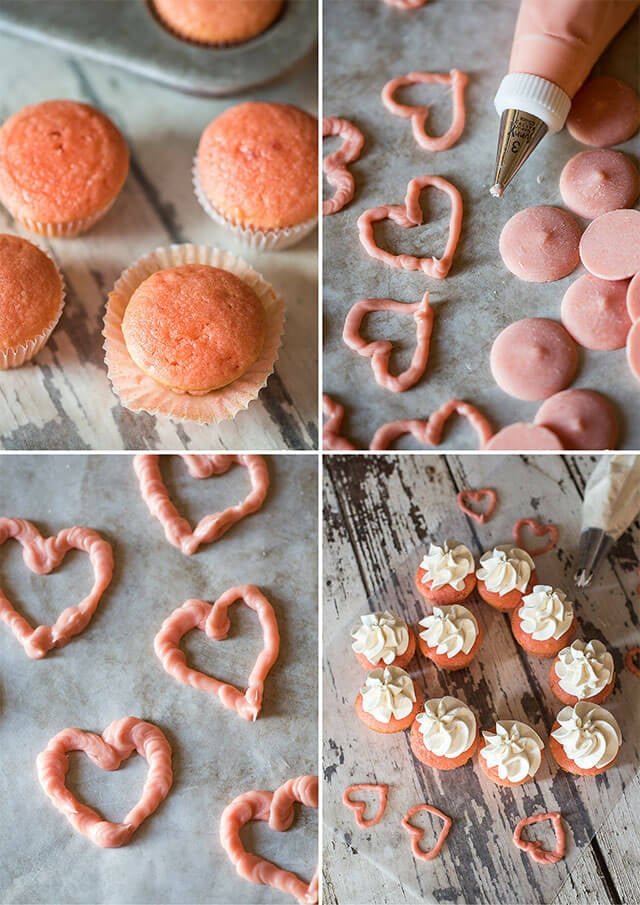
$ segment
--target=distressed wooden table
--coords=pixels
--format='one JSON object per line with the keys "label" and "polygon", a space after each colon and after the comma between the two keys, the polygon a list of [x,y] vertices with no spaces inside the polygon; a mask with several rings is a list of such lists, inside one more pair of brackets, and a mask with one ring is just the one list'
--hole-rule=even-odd
{"label": "distressed wooden table", "polygon": [[[578,591],[572,583],[580,526],[582,494],[595,458],[448,456],[334,456],[324,460],[324,815],[325,903],[472,902],[567,903],[640,901],[640,771],[640,681],[622,666],[625,649],[640,642],[640,613],[636,585],[638,522],[624,535],[588,590]],[[580,778],[558,771],[549,754],[536,782],[516,789],[501,789],[486,779],[474,762],[449,775],[428,769],[412,758],[407,732],[385,737],[366,730],[355,717],[352,705],[364,674],[351,654],[349,632],[362,612],[390,607],[414,624],[423,614],[411,584],[416,564],[428,539],[458,538],[478,556],[484,549],[509,539],[515,519],[529,515],[558,524],[561,536],[557,548],[536,560],[540,579],[564,588],[575,601],[581,636],[606,640],[613,654],[618,676],[615,691],[607,704],[620,722],[625,742],[617,765],[599,778]],[[482,727],[510,714],[533,725],[545,740],[559,706],[548,689],[548,661],[534,661],[514,642],[507,618],[472,597],[471,604],[486,631],[483,647],[469,669],[447,675],[419,657],[411,670],[429,696],[457,695],[474,707]],[[540,866],[516,849],[511,839],[515,824],[523,815],[561,809],[568,829],[567,857],[557,865]],[[455,819],[441,856],[430,862],[414,861],[400,819],[412,804],[430,801]],[[344,789],[353,782],[388,782],[390,800],[382,822],[369,830],[360,830],[341,800]],[[472,522],[457,509],[455,497],[459,489],[492,486],[498,491],[498,507],[485,526]],[[551,831],[540,827],[536,837],[551,845]],[[427,822],[427,841],[440,829]]]}
{"label": "distressed wooden table", "polygon": [[[317,446],[317,238],[315,233],[293,249],[270,255],[252,254],[228,239],[226,232],[211,221],[197,203],[191,184],[192,161],[201,131],[222,110],[247,98],[206,99],[187,96],[100,64],[81,61],[52,49],[0,34],[0,121],[26,105],[50,98],[70,98],[96,105],[109,115],[125,135],[131,152],[131,171],[121,195],[106,217],[88,233],[75,239],[48,241],[19,228],[5,209],[0,207],[0,232],[19,233],[50,251],[65,276],[67,299],[63,315],[47,346],[33,363],[12,372],[0,372],[0,446],[6,449],[308,449]],[[257,401],[233,420],[212,427],[127,411],[111,390],[104,363],[102,321],[107,294],[124,268],[157,247],[186,242],[223,246],[249,261],[287,301],[285,333],[276,368]],[[312,57],[283,79],[250,93],[250,98],[293,103],[313,112],[317,98],[317,65]]]}

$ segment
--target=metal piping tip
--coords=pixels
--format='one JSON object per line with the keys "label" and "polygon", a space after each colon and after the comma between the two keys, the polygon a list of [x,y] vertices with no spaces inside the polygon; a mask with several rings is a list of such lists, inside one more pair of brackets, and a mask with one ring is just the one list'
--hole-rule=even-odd
{"label": "metal piping tip", "polygon": [[581,533],[577,562],[578,567],[574,576],[574,582],[578,588],[585,588],[590,584],[600,565],[610,551],[614,544],[613,538],[601,529],[597,528],[588,528]]}
{"label": "metal piping tip", "polygon": [[517,109],[507,109],[502,113],[500,125],[499,139],[496,160],[494,183],[490,191],[494,197],[500,197],[515,175],[547,132],[548,128],[545,122],[536,116]]}

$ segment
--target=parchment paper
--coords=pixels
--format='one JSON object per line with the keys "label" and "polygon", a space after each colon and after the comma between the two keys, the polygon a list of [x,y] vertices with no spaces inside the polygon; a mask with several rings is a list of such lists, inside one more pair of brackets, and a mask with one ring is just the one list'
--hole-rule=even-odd
{"label": "parchment paper", "polygon": [[[96,529],[112,543],[116,565],[114,578],[87,630],[42,661],[30,661],[6,625],[0,625],[0,900],[4,903],[71,903],[284,902],[291,898],[240,879],[221,848],[217,832],[221,810],[237,795],[253,788],[272,790],[290,777],[317,770],[316,457],[268,456],[271,486],[263,509],[234,526],[222,539],[188,558],[166,542],[160,525],[150,514],[140,496],[130,456],[5,456],[0,460],[0,513],[31,519],[44,534],[78,523]],[[37,781],[34,759],[56,732],[71,725],[100,733],[114,719],[129,715],[151,720],[161,728],[173,746],[174,785],[166,800],[123,849],[101,850],[78,834],[48,800]],[[266,682],[263,711],[255,723],[246,722],[211,696],[181,685],[164,672],[153,651],[153,638],[167,614],[191,596],[213,601],[223,590],[241,583],[257,583],[275,607],[282,639],[280,656]],[[87,556],[73,552],[51,577],[34,576],[23,564],[19,545],[11,541],[0,547],[0,586],[30,619],[52,621],[62,607],[81,598],[91,585]],[[255,616],[240,603],[231,609],[232,631],[228,641],[214,645],[193,632],[185,646],[194,665],[241,686],[261,645]],[[120,820],[138,797],[146,772],[144,760],[134,756],[117,773],[102,772],[81,755],[73,755],[69,787],[108,819]],[[249,490],[246,469],[235,467],[223,477],[194,481],[176,456],[162,465],[167,484],[191,520],[237,501]],[[266,827],[250,827],[243,836],[247,846],[310,879],[317,855],[317,814],[305,808],[289,833],[275,834]]]}
{"label": "parchment paper", "polygon": [[[527,316],[559,318],[560,304],[567,287],[585,271],[581,266],[564,280],[546,284],[525,283],[506,270],[498,252],[498,235],[512,214],[528,206],[549,204],[563,207],[558,188],[559,173],[571,156],[585,149],[565,131],[545,138],[500,200],[490,197],[499,122],[492,99],[507,68],[518,3],[514,0],[433,0],[415,11],[403,12],[379,0],[324,0],[324,114],[350,118],[366,137],[362,157],[351,168],[357,184],[354,201],[339,214],[323,218],[324,252],[324,389],[348,408],[344,431],[360,448],[367,448],[376,428],[389,420],[425,416],[454,396],[475,403],[497,429],[517,421],[532,421],[540,403],[515,400],[497,387],[489,370],[489,352],[495,337],[509,324]],[[444,281],[392,268],[369,257],[359,242],[356,221],[365,208],[403,202],[409,179],[425,174],[441,175],[455,184],[462,193],[465,208],[462,234],[450,274]],[[348,349],[340,339],[347,311],[360,298],[385,297],[408,302],[418,301],[428,289],[435,314],[428,370],[417,386],[402,394],[393,394],[374,383],[369,362]],[[414,71],[448,72],[453,67],[470,75],[465,97],[467,116],[465,131],[453,149],[436,153],[423,152],[414,141],[409,121],[389,114],[379,96],[387,80]],[[601,390],[617,405],[622,424],[619,448],[640,448],[640,422],[636,416],[639,385],[626,364],[625,351],[591,352],[581,349],[579,371],[572,386]],[[397,253],[441,256],[446,240],[450,204],[439,191],[422,192],[429,224],[407,231],[386,223],[375,230],[379,244]],[[638,89],[638,18],[637,14],[604,54],[594,71],[623,79]],[[384,313],[368,317],[362,334],[369,338],[388,338],[399,343],[401,367],[405,367],[416,344],[413,320]],[[441,89],[420,86],[397,93],[401,103],[433,103],[427,128],[433,135],[444,133],[451,119],[451,100]],[[477,449],[477,436],[462,419],[452,419],[445,432],[443,448]],[[620,147],[637,162],[639,134]],[[340,143],[339,139],[324,140],[325,155]],[[414,440],[405,438],[397,448],[416,448]],[[325,196],[333,191],[325,182]]]}

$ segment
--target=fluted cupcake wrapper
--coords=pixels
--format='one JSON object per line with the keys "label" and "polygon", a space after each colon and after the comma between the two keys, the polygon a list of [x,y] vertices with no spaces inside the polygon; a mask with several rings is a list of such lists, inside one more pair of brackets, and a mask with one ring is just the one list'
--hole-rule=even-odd
{"label": "fluted cupcake wrapper", "polygon": [[36,234],[50,238],[71,238],[87,231],[105,215],[113,205],[116,197],[104,207],[94,214],[84,218],[64,223],[45,223],[12,211],[10,211],[15,220],[30,231]]}
{"label": "fluted cupcake wrapper", "polygon": [[[274,368],[284,327],[285,302],[262,277],[242,259],[225,250],[201,245],[184,244],[161,248],[140,259],[123,272],[109,296],[105,313],[103,334],[107,372],[113,388],[124,406],[133,411],[141,411],[204,424],[212,424],[231,419],[255,400]],[[257,361],[240,377],[227,386],[201,395],[182,394],[163,387],[142,371],[129,356],[122,332],[122,320],[129,300],[140,284],[156,271],[191,263],[199,263],[221,268],[235,274],[254,290],[262,303],[265,311],[266,333],[263,348]]]}
{"label": "fluted cupcake wrapper", "polygon": [[215,222],[224,227],[237,239],[253,251],[262,252],[281,250],[295,245],[310,233],[316,226],[318,221],[316,217],[295,226],[285,228],[268,230],[259,230],[255,228],[244,226],[236,221],[225,217],[210,201],[202,185],[195,156],[192,171],[192,179],[195,193],[198,201],[205,212]]}

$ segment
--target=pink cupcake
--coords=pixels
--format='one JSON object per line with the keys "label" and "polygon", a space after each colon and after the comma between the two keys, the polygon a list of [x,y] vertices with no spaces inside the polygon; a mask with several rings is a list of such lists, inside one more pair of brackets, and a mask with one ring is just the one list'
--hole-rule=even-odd
{"label": "pink cupcake", "polygon": [[475,562],[472,554],[466,546],[453,539],[448,539],[441,545],[431,543],[428,551],[423,557],[418,568],[415,579],[416,588],[425,599],[432,603],[448,605],[463,602],[476,587]]}
{"label": "pink cupcake", "polygon": [[212,0],[151,0],[151,7],[160,21],[179,38],[195,43],[222,46],[244,42],[253,38],[271,26],[278,17],[284,6],[284,0]]}

